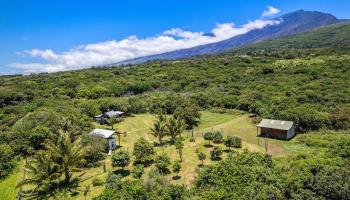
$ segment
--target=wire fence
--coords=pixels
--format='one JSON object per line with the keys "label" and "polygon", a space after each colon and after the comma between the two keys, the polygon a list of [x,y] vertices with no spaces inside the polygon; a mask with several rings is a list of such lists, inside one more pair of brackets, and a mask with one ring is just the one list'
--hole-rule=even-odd
{"label": "wire fence", "polygon": [[223,136],[224,140],[227,136],[239,136],[241,137],[243,142],[246,142],[257,145],[260,147],[264,148],[267,153],[268,147],[268,142],[269,144],[268,138],[257,136],[254,139],[250,138],[248,142],[246,137],[242,137],[242,133],[247,133],[252,131],[252,129],[244,128],[238,129],[232,130],[234,129],[214,128],[205,128],[207,129],[193,130],[185,130],[183,137],[188,138],[192,138],[190,137],[197,138],[203,138],[204,134],[207,132],[220,132]]}

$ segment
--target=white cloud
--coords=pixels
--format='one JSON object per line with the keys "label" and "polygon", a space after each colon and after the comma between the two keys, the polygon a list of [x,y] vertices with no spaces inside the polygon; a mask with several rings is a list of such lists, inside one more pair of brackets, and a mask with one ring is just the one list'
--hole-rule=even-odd
{"label": "white cloud", "polygon": [[272,16],[280,12],[280,10],[272,6],[267,6],[267,8],[262,14],[263,18],[264,17]]}
{"label": "white cloud", "polygon": [[131,36],[119,41],[115,40],[83,45],[76,47],[64,52],[60,53],[55,52],[49,49],[44,50],[38,49],[27,50],[16,54],[20,54],[32,57],[42,59],[43,63],[12,63],[7,66],[21,70],[25,73],[46,72],[64,71],[67,70],[79,69],[87,67],[104,65],[114,63],[133,58],[156,54],[177,50],[220,41],[242,34],[243,34],[255,29],[260,29],[266,26],[281,23],[277,20],[270,20],[258,19],[238,27],[233,23],[219,23],[210,31],[214,36],[207,35],[202,32],[194,32],[188,31],[178,28],[174,28],[165,31],[161,34],[157,36],[141,39],[135,36]]}

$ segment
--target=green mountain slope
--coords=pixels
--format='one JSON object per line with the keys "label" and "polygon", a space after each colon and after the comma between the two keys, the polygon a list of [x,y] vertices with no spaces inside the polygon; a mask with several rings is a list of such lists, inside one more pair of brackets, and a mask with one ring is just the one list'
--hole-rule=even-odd
{"label": "green mountain slope", "polygon": [[344,53],[348,53],[350,49],[350,23],[342,23],[340,24],[330,25],[300,34],[278,38],[277,39],[269,40],[250,45],[233,50],[238,53],[255,53],[264,54],[273,52],[286,51],[292,51],[303,50],[304,54],[306,49],[307,50],[313,49],[313,53],[325,54]]}

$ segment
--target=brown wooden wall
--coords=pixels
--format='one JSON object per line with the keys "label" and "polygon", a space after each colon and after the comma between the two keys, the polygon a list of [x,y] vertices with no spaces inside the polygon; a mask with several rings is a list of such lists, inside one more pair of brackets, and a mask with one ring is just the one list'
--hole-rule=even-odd
{"label": "brown wooden wall", "polygon": [[270,129],[272,128],[261,128],[261,130],[260,134],[264,135],[268,134],[269,137],[272,137],[282,139],[287,139],[288,130]]}

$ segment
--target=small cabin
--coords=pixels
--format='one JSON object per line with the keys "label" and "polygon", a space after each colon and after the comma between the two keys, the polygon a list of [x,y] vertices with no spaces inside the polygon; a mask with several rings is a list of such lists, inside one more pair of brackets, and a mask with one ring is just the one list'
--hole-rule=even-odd
{"label": "small cabin", "polygon": [[257,126],[257,136],[261,136],[274,138],[283,139],[287,140],[295,136],[295,125],[293,121],[287,121],[268,119],[262,119],[262,120]]}
{"label": "small cabin", "polygon": [[123,115],[125,113],[121,111],[116,111],[113,110],[106,112],[102,115],[107,118],[115,117],[119,117]]}
{"label": "small cabin", "polygon": [[94,120],[100,123],[101,124],[105,124],[108,122],[104,119],[108,118],[106,119],[110,118],[115,117],[120,117],[125,113],[121,111],[117,111],[111,110],[112,111],[105,112],[105,113],[94,116]]}
{"label": "small cabin", "polygon": [[92,135],[105,138],[108,142],[109,150],[112,150],[116,148],[116,142],[113,136],[115,132],[115,130],[98,129],[95,129],[89,134]]}

